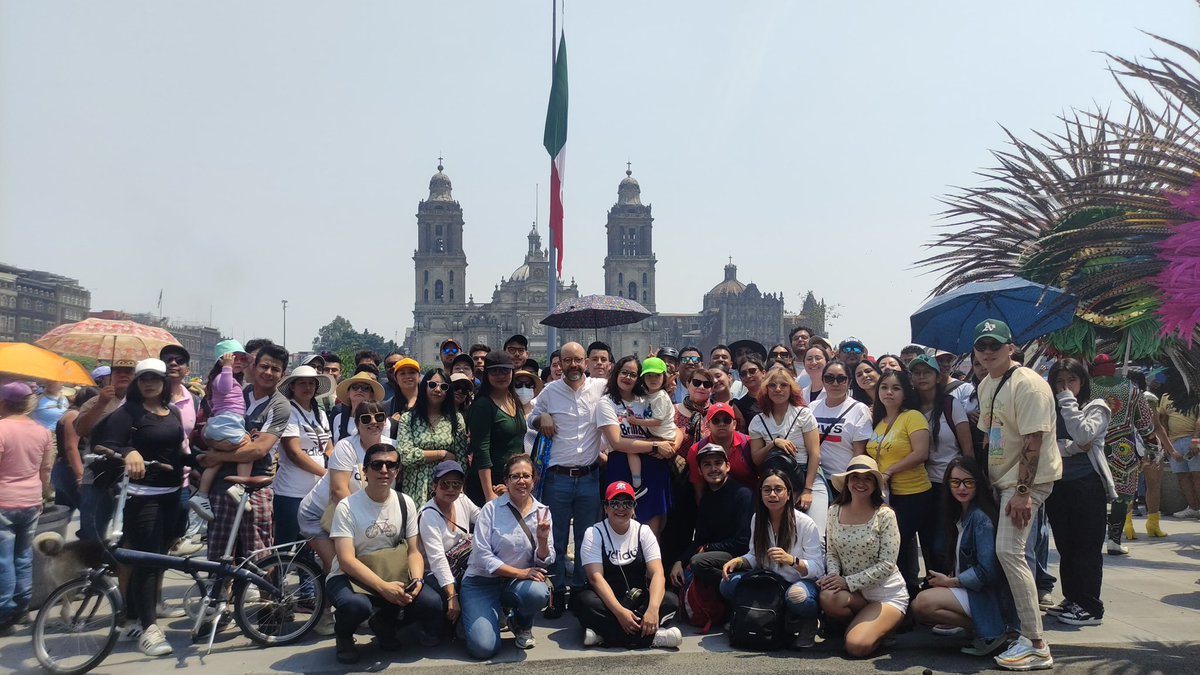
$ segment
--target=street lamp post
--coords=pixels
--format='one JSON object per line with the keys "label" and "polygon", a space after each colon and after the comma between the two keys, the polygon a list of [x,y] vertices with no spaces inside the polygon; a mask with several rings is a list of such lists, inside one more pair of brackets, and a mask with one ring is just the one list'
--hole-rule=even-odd
{"label": "street lamp post", "polygon": [[286,350],[287,348],[287,323],[286,312],[288,303],[289,302],[285,299],[281,301],[283,314],[283,345]]}

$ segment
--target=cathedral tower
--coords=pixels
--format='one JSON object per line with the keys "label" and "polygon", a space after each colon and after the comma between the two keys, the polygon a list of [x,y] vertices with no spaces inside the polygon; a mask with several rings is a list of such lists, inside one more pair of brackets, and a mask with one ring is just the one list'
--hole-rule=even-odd
{"label": "cathedral tower", "polygon": [[655,272],[656,260],[652,245],[652,223],[651,206],[642,204],[640,197],[640,187],[638,181],[632,178],[631,171],[627,166],[626,176],[620,183],[618,189],[618,200],[608,212],[607,229],[607,253],[604,262],[605,294],[631,298],[642,304],[651,312],[655,312]]}
{"label": "cathedral tower", "polygon": [[417,216],[418,244],[413,257],[416,275],[415,291],[416,325],[421,325],[420,316],[421,310],[435,310],[442,306],[462,307],[466,304],[465,281],[467,262],[463,247],[463,219],[461,206],[452,197],[450,179],[443,172],[443,166],[439,157],[438,172],[430,178],[428,198],[419,203]]}

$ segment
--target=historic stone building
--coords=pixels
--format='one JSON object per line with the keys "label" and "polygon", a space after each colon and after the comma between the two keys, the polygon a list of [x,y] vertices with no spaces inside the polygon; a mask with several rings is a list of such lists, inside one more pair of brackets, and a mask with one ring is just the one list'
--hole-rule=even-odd
{"label": "historic stone building", "polygon": [[44,271],[24,269],[0,263],[0,341],[10,341],[33,342],[60,324],[82,320],[87,317],[90,306],[90,291],[80,286],[77,280]]}
{"label": "historic stone building", "polygon": [[[657,314],[639,323],[595,331],[558,331],[559,343],[575,339],[585,344],[597,338],[607,341],[617,356],[632,353],[644,355],[650,347],[695,345],[706,352],[714,345],[749,336],[766,344],[784,340],[793,325],[806,324],[823,334],[825,305],[808,292],[801,314],[787,314],[782,293],[762,293],[754,283],[742,284],[732,260],[725,266],[724,279],[704,295],[700,313],[657,313],[656,292],[657,286],[651,205],[642,203],[640,186],[628,168],[618,187],[618,198],[607,214],[607,250],[603,261],[604,294],[632,298]],[[512,274],[495,284],[490,302],[478,304],[467,290],[463,208],[452,196],[451,183],[439,159],[438,171],[430,180],[428,198],[419,202],[417,214],[417,247],[414,251],[415,274],[414,325],[406,334],[405,349],[423,364],[436,363],[440,342],[451,336],[466,348],[477,341],[498,349],[509,335],[520,332],[529,338],[531,356],[543,358],[556,347],[546,345],[546,327],[538,323],[547,314],[548,260],[536,227],[530,229],[524,261]],[[558,282],[557,301],[581,296],[574,279],[568,283]]]}

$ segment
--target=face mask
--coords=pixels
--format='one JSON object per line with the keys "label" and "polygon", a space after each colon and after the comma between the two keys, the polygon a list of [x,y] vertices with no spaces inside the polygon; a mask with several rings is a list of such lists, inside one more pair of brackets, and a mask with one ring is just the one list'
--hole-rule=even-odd
{"label": "face mask", "polygon": [[523,405],[528,403],[534,398],[534,390],[531,388],[518,388],[516,390],[517,396]]}

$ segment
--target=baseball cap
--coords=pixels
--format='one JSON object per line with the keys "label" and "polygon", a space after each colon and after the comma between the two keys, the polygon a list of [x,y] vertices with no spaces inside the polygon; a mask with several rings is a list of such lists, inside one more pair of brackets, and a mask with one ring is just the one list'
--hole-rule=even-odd
{"label": "baseball cap", "polygon": [[301,365],[306,365],[316,367],[315,363],[320,362],[320,367],[324,367],[325,363],[324,357],[319,353],[313,353],[304,359]]}
{"label": "baseball cap", "polygon": [[18,381],[14,381],[0,386],[0,400],[11,402],[21,402],[25,401],[33,394],[33,390],[28,384]]}
{"label": "baseball cap", "polygon": [[605,501],[610,501],[620,495],[626,495],[632,499],[636,499],[635,491],[630,484],[624,481],[617,481],[612,483],[606,488],[605,495]]}
{"label": "baseball cap", "polygon": [[[866,351],[864,343],[859,339],[855,337],[848,337],[840,342],[838,346],[838,351],[842,351],[846,348],[856,346],[865,351]],[[811,345],[811,338],[810,343]]]}
{"label": "baseball cap", "polygon": [[135,367],[134,374],[135,379],[140,376],[146,373],[154,373],[165,377],[167,372],[165,363],[161,360],[156,358],[149,358],[138,362]]}
{"label": "baseball cap", "polygon": [[710,443],[697,451],[695,458],[698,464],[704,456],[712,454],[718,454],[727,461],[728,457],[726,450],[720,445],[714,443]]}
{"label": "baseball cap", "polygon": [[732,418],[736,419],[736,415],[733,408],[727,403],[716,403],[709,407],[705,414],[706,421],[711,421],[716,414],[723,413],[728,415]]}
{"label": "baseball cap", "polygon": [[524,348],[528,348],[528,340],[525,335],[515,334],[506,340],[503,345],[504,349],[513,344],[517,344]]}
{"label": "baseball cap", "polygon": [[922,365],[931,369],[936,373],[940,372],[940,366],[934,358],[926,354],[921,354],[916,357],[909,363],[908,370],[911,374],[917,365]]}
{"label": "baseball cap", "polygon": [[465,472],[460,463],[452,460],[446,460],[435,465],[433,472],[433,480],[437,481],[442,477],[449,473],[457,472],[465,477]]}
{"label": "baseball cap", "polygon": [[1090,374],[1094,377],[1106,377],[1115,375],[1116,371],[1116,364],[1112,358],[1106,354],[1098,354],[1093,361]]}
{"label": "baseball cap", "polygon": [[643,362],[641,372],[642,375],[649,374],[665,374],[667,369],[665,363],[662,359],[655,357],[649,357]]}
{"label": "baseball cap", "polygon": [[180,355],[184,358],[185,361],[190,362],[190,354],[187,349],[180,345],[169,345],[162,346],[159,353],[159,359],[165,361],[167,355],[172,353]]}
{"label": "baseball cap", "polygon": [[1012,342],[1012,336],[1008,325],[1004,322],[997,319],[992,319],[988,318],[981,322],[975,327],[974,333],[973,344],[983,338],[991,338],[1002,344],[1007,344]]}
{"label": "baseball cap", "polygon": [[90,374],[94,381],[104,377],[110,377],[112,372],[110,367],[105,365],[101,365],[92,370]]}
{"label": "baseball cap", "polygon": [[218,342],[215,347],[214,358],[219,359],[225,355],[231,353],[246,353],[246,350],[240,342],[234,339],[229,339]]}
{"label": "baseball cap", "polygon": [[420,371],[420,366],[417,361],[409,357],[405,357],[397,362],[392,368],[393,373],[397,373],[404,368],[409,368]]}
{"label": "baseball cap", "polygon": [[511,359],[506,353],[498,351],[494,351],[488,353],[485,357],[484,369],[495,368],[501,368],[514,369]]}

